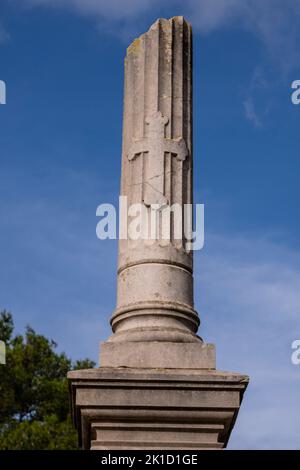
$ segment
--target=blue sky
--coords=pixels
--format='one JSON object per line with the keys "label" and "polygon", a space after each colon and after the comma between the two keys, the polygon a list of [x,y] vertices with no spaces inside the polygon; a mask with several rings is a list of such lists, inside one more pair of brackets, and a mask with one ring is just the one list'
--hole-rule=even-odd
{"label": "blue sky", "polygon": [[299,413],[300,367],[291,364],[291,342],[300,338],[300,265],[299,240],[300,107],[291,103],[291,83],[300,77],[300,56],[297,47],[300,37],[300,0],[186,0],[183,7],[180,1],[130,0],[0,0],[0,78],[7,84],[7,105],[0,105],[0,260],[0,307],[13,311],[17,331],[22,332],[27,324],[56,340],[60,349],[74,358],[90,357],[97,360],[99,342],[109,335],[108,321],[115,304],[117,241],[99,241],[96,237],[96,207],[103,202],[117,203],[119,190],[122,118],[123,62],[126,46],[161,16],[168,17],[183,14],[191,21],[194,31],[194,121],[195,200],[205,204],[205,248],[195,255],[195,300],[202,322],[200,333],[207,341],[216,343],[218,369],[249,373],[251,380],[230,444],[230,448],[300,448]]}

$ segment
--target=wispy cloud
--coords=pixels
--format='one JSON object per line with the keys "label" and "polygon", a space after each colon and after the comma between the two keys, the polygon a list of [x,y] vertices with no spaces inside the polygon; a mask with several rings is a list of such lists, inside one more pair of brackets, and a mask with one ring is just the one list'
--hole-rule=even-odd
{"label": "wispy cloud", "polygon": [[[246,89],[242,103],[245,117],[257,128],[262,128],[265,124],[266,118],[272,105],[272,100],[271,91],[274,84],[274,78],[272,82],[266,80],[263,68],[260,66],[255,66],[252,76]],[[259,103],[259,106],[256,104]]]}
{"label": "wispy cloud", "polygon": [[[110,185],[88,172],[59,168],[53,169],[55,176],[49,171],[46,177],[42,178],[37,174],[32,175],[14,168],[11,172],[3,170],[1,174],[0,205],[1,224],[0,245],[6,249],[1,251],[1,264],[7,268],[0,270],[0,307],[12,310],[19,332],[28,323],[42,333],[46,333],[57,341],[59,346],[74,358],[86,356],[96,359],[100,338],[104,339],[109,333],[109,318],[115,305],[115,278],[117,245],[108,241],[100,242],[96,237],[96,206],[103,200],[113,200]],[[22,194],[22,199],[18,192],[11,193],[8,189],[12,181]],[[48,193],[47,188],[55,188],[55,192]],[[98,185],[102,188],[100,196]]]}
{"label": "wispy cloud", "polygon": [[[183,14],[191,19],[195,29],[205,34],[224,28],[230,27],[241,28],[254,34],[261,42],[268,51],[271,57],[285,70],[291,70],[300,63],[297,47],[300,35],[300,0],[245,0],[186,0],[184,5],[178,0],[166,0],[162,6],[160,0],[34,0],[14,0],[24,5],[35,7],[49,6],[55,8],[63,8],[92,18],[102,25],[104,18],[106,21],[123,23],[123,31],[126,24],[131,25],[129,30],[134,30],[133,23],[138,18],[140,23],[142,15],[150,13],[155,16],[159,16],[169,10],[173,14]],[[115,28],[115,34],[119,35],[119,28]],[[113,28],[108,28],[111,32]]]}
{"label": "wispy cloud", "polygon": [[9,34],[6,30],[1,22],[0,23],[0,44],[3,43],[5,43],[8,39],[9,41]]}
{"label": "wispy cloud", "polygon": [[49,6],[55,8],[60,8],[72,10],[83,15],[109,19],[113,21],[116,20],[128,19],[132,17],[136,17],[140,14],[147,11],[152,7],[159,3],[158,0],[109,0],[111,1],[103,0],[25,0],[25,3],[30,6]]}
{"label": "wispy cloud", "polygon": [[[232,370],[250,375],[251,381],[230,444],[230,448],[298,448],[300,417],[298,392],[300,367],[291,365],[291,342],[300,337],[300,254],[266,237],[241,237],[224,234],[207,233],[205,249],[195,255],[195,281],[196,303],[202,322],[200,333],[206,341],[215,342],[217,349],[217,364],[219,369]],[[1,189],[6,196],[1,198],[0,209],[2,224],[0,238],[4,249],[1,260],[4,267],[0,276],[1,301],[15,313],[18,330],[29,322],[39,331],[55,339],[73,357],[89,356],[96,359],[99,340],[107,338],[110,334],[109,319],[114,307],[116,279],[116,242],[100,242],[95,236],[95,212],[101,186],[101,200],[112,200],[110,184],[100,183],[97,176],[83,172],[65,171],[60,168],[52,181],[39,181],[38,177],[24,178],[24,173],[13,172],[15,183],[26,197],[23,201],[13,195],[8,199],[6,190],[12,178],[4,173]],[[41,185],[52,188],[47,198],[39,187]],[[30,193],[21,185],[35,189]],[[9,237],[10,245],[4,243]]]}
{"label": "wispy cloud", "polygon": [[203,252],[198,254],[196,260],[196,295],[203,326],[201,332],[205,340],[216,342],[218,368],[250,374],[251,381],[230,444],[231,448],[297,448],[299,444],[299,436],[297,430],[300,424],[300,412],[297,404],[300,368],[291,364],[291,341],[300,337],[300,254],[267,238],[251,237],[236,237],[228,235],[215,235],[211,233],[206,236],[207,244]]}
{"label": "wispy cloud", "polygon": [[253,123],[256,128],[261,128],[262,126],[262,122],[255,108],[254,102],[252,97],[249,97],[243,101],[243,105],[246,119]]}
{"label": "wispy cloud", "polygon": [[300,64],[297,47],[300,35],[299,29],[300,23],[300,0],[287,0],[284,2],[277,0],[187,0],[187,5],[190,12],[193,23],[201,32],[208,33],[221,28],[232,26],[252,32],[262,43],[272,57],[286,72]]}

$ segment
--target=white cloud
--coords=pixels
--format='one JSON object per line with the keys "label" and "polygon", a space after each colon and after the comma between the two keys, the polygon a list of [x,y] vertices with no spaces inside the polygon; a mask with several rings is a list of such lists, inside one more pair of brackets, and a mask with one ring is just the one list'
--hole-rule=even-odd
{"label": "white cloud", "polygon": [[243,304],[243,310],[253,308],[256,314],[263,314],[261,318],[277,325],[281,322],[297,320],[300,327],[300,254],[265,238],[249,238],[225,237],[207,234],[206,238],[209,244],[204,250],[201,270],[204,282],[208,284],[213,280],[214,289],[218,286],[218,292],[222,292],[222,297],[224,301],[224,291],[226,300],[231,303],[236,302],[240,305]]}
{"label": "white cloud", "polygon": [[[272,106],[272,98],[270,95],[270,90],[272,89],[273,83],[266,80],[263,68],[260,66],[255,66],[251,79],[248,86],[246,89],[245,97],[242,102],[245,117],[257,128],[262,128],[265,123],[265,120]],[[260,104],[258,109],[257,102]]]}
{"label": "white cloud", "polygon": [[187,0],[187,5],[190,12],[193,23],[201,32],[208,33],[225,26],[235,20],[243,14],[244,8],[242,0]]}
{"label": "white cloud", "polygon": [[[200,333],[205,340],[216,343],[218,368],[249,374],[251,379],[230,443],[230,448],[298,448],[298,431],[300,423],[299,396],[299,367],[291,364],[291,341],[300,338],[300,253],[266,238],[207,234],[205,248],[195,255],[195,283],[196,303],[202,322]],[[99,340],[107,338],[110,334],[109,319],[115,305],[116,267],[116,242],[99,242],[95,235],[96,218],[90,204],[99,202],[99,186],[102,200],[112,200],[111,181],[100,181],[95,175],[54,169],[55,181],[50,178],[46,186],[53,188],[50,195],[38,198],[23,191],[27,198],[1,201],[2,217],[1,238],[10,237],[10,242],[2,256],[3,272],[0,277],[1,297],[4,307],[12,309],[17,321],[17,329],[30,322],[38,331],[56,339],[60,347],[74,358],[88,356],[96,359]],[[14,170],[13,175],[17,185],[35,188],[38,182],[35,178],[29,180]],[[6,173],[3,178],[8,186],[12,179]]]}
{"label": "white cloud", "polygon": [[300,35],[299,29],[300,25],[300,0],[262,0],[187,0],[187,4],[190,10],[192,20],[194,25],[202,32],[210,32],[222,28],[232,26],[252,32],[263,44],[273,59],[280,64],[281,68],[286,72],[299,65],[299,60],[297,47]]}
{"label": "white cloud", "polygon": [[48,6],[56,8],[64,8],[86,15],[94,17],[106,18],[112,20],[120,20],[127,18],[135,17],[148,10],[153,6],[158,3],[158,0],[79,0],[25,0],[28,5],[35,6]]}
{"label": "white cloud", "polygon": [[[231,442],[231,447],[276,448],[299,447],[298,431],[300,423],[297,385],[299,381],[300,367],[291,365],[291,341],[300,337],[300,255],[295,251],[265,239],[253,238],[237,238],[207,234],[205,249],[196,260],[195,290],[202,323],[200,332],[206,340],[216,342],[218,367],[248,373],[251,380]],[[112,251],[97,243],[86,232],[82,233],[72,219],[63,220],[64,214],[59,217],[60,229],[59,238],[50,236],[60,214],[57,208],[52,212],[36,209],[29,220],[43,220],[43,214],[47,212],[47,218],[32,240],[31,233],[19,228],[25,239],[31,270],[24,263],[22,277],[16,280],[12,259],[18,260],[17,253],[10,257],[9,269],[2,283],[10,277],[14,290],[6,290],[21,312],[27,302],[26,293],[31,298],[28,309],[33,308],[35,297],[42,291],[47,303],[49,298],[54,299],[48,307],[49,318],[53,319],[53,331],[59,327],[61,341],[68,336],[68,347],[89,351],[90,344],[97,342],[98,312],[101,308],[102,317],[98,324],[106,328],[108,315],[113,309],[114,294],[107,294],[109,287],[114,281],[115,264],[110,259]],[[195,28],[205,34],[234,25],[253,32],[285,69],[292,67],[299,61],[296,51],[300,13],[300,0],[280,2],[276,0],[186,0],[183,13],[190,17]],[[146,0],[114,0],[108,1],[84,0],[26,0],[32,6],[63,7],[94,18],[98,22],[107,19],[132,21],[140,15],[154,9],[159,2]],[[257,125],[261,120],[250,97],[246,97],[244,104],[247,117]],[[39,247],[42,252],[50,253],[52,262],[43,259],[38,251]],[[31,289],[28,294],[25,281],[32,274]],[[254,82],[264,86],[263,78],[258,73]],[[62,313],[61,306],[66,297],[69,304]],[[67,334],[64,330],[65,318],[69,319]],[[73,337],[78,338],[78,344],[71,346]],[[166,0],[165,4],[176,5],[176,1]],[[99,273],[100,261],[106,268]],[[102,298],[97,289],[107,293]],[[16,212],[10,211],[17,222]],[[81,274],[88,282],[81,281]],[[69,291],[65,292],[68,279]],[[44,324],[50,324],[47,316]],[[98,285],[94,285],[99,274]]]}
{"label": "white cloud", "polygon": [[243,101],[243,105],[245,114],[245,116],[249,121],[253,123],[255,127],[259,128],[262,127],[262,123],[260,118],[255,108],[254,102],[252,97],[249,97]]}
{"label": "white cloud", "polygon": [[[6,243],[6,250],[2,250],[1,262],[5,269],[0,270],[0,308],[7,308],[13,312],[17,331],[22,331],[26,324],[30,324],[38,331],[58,341],[59,349],[65,350],[68,355],[74,358],[87,357],[97,360],[99,341],[109,335],[109,318],[115,306],[115,277],[117,244],[111,241],[100,242],[96,236],[96,208],[101,200],[113,200],[112,182],[101,179],[96,175],[88,172],[52,166],[48,168],[47,175],[42,179],[36,172],[15,168],[2,172],[1,190],[7,195],[0,200],[1,229],[0,244]],[[10,191],[12,178],[16,187],[24,195],[21,199]]]}
{"label": "white cloud", "polygon": [[[300,11],[300,0],[238,0],[186,0],[184,4],[178,0],[166,0],[163,5],[163,12],[170,11],[170,16],[174,14],[183,14],[190,18],[195,29],[204,34],[232,26],[252,32],[264,45],[274,60],[278,61],[282,68],[287,71],[299,64],[297,45],[299,41]],[[29,0],[14,0],[33,7],[38,6],[49,6],[55,8],[63,8],[92,18],[101,23],[105,20],[113,22],[124,21],[129,24],[137,20],[141,21],[141,16],[146,13],[150,13],[154,16],[160,16],[162,7],[160,0]],[[115,27],[115,34],[119,35],[119,28]],[[139,34],[139,30],[133,34]],[[112,31],[112,27],[107,29]]]}
{"label": "white cloud", "polygon": [[0,44],[5,42],[9,39],[9,35],[5,28],[4,27],[1,23],[0,21]]}
{"label": "white cloud", "polygon": [[217,236],[211,233],[206,235],[206,247],[196,258],[195,291],[202,324],[200,331],[206,341],[216,342],[217,351],[217,364],[219,369],[232,370],[250,375],[250,384],[244,400],[230,444],[230,448],[266,448],[270,449],[297,448],[299,443],[297,433],[300,423],[300,411],[298,405],[298,392],[300,367],[291,364],[291,341],[300,338],[300,256],[298,252],[264,238]]}

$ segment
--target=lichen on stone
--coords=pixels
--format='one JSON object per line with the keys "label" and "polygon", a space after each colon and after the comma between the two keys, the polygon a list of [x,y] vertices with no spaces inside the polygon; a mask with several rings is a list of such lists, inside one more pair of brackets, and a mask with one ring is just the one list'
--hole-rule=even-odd
{"label": "lichen on stone", "polygon": [[141,37],[137,38],[128,46],[127,50],[127,54],[138,54],[139,50],[140,50],[141,42]]}

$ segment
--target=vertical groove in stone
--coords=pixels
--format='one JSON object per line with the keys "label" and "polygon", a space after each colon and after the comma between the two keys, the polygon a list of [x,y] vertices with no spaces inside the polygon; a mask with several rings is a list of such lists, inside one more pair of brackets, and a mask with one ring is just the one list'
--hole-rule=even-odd
{"label": "vertical groove in stone", "polygon": [[[124,108],[123,113],[123,121],[122,144],[122,154],[121,177],[121,193],[122,195],[128,192],[126,186],[127,181],[128,183],[128,166],[126,160],[123,156],[125,155],[128,144],[128,136],[132,134],[132,114],[130,111],[130,107],[133,105],[130,102],[131,95],[130,90],[130,78],[132,77],[131,68],[132,64],[127,55],[124,62],[125,71],[124,90],[124,97],[123,104]],[[126,126],[124,125],[126,121]]]}
{"label": "vertical groove in stone", "polygon": [[[143,98],[143,111],[141,115],[142,127],[142,137],[145,137],[145,123],[146,115],[145,117],[146,109],[146,88],[147,66],[146,58],[147,42],[147,37],[145,34],[143,37],[143,49],[142,53],[143,67],[143,73],[141,79],[143,82],[144,94],[142,98]],[[144,180],[145,176],[145,155],[144,152],[142,156],[141,154],[142,161],[141,184],[141,198],[143,201],[144,197],[144,190],[142,182]]]}
{"label": "vertical groove in stone", "polygon": [[[186,81],[189,77],[189,71],[187,68],[187,63],[186,58],[188,52],[186,50],[186,44],[185,25],[182,21],[181,30],[182,39],[181,44],[181,55],[182,65],[181,69],[182,73],[182,80],[181,85],[182,89],[181,112],[181,134],[185,139],[189,148],[188,138],[187,131],[186,133],[187,127],[186,119],[187,117],[187,110],[188,106],[186,92]],[[186,162],[181,162],[180,174],[180,178],[181,196],[182,204],[184,207],[185,199],[185,191],[186,185],[185,176],[185,168]],[[185,244],[185,240],[183,236],[183,241]]]}
{"label": "vertical groove in stone", "polygon": [[187,25],[184,25],[185,32],[185,36],[187,43],[186,47],[184,48],[186,57],[185,56],[186,65],[184,68],[187,74],[183,82],[185,86],[184,95],[186,98],[186,104],[183,109],[183,113],[184,133],[186,135],[186,139],[190,154],[190,159],[185,163],[187,174],[185,180],[187,185],[186,190],[186,196],[184,202],[187,203],[192,203],[192,179],[191,181],[192,169],[193,143],[192,140],[192,98],[192,42],[191,27],[187,27]]}
{"label": "vertical groove in stone", "polygon": [[[134,140],[147,139],[149,128],[146,124],[146,119],[159,111],[170,120],[165,128],[165,136],[169,139],[183,138],[189,150],[189,156],[185,162],[179,161],[174,154],[165,153],[164,160],[164,176],[162,182],[164,186],[164,195],[170,204],[178,203],[182,205],[192,202],[192,193],[191,170],[192,166],[191,77],[191,29],[188,23],[181,17],[175,17],[168,20],[164,19],[157,20],[147,32],[133,42],[128,48],[125,63],[124,111],[121,194],[128,196],[128,203],[140,203],[144,201],[147,176],[149,172],[149,152],[145,151],[129,162],[127,155],[128,151]],[[148,246],[146,253],[135,251],[137,261],[141,261],[144,257],[168,260],[175,259],[182,264],[192,267],[192,254],[187,254],[184,250],[180,250],[180,243],[167,248],[165,244],[163,249],[158,242],[152,251]],[[132,260],[135,256],[130,251],[132,245],[137,245],[129,240],[120,241],[120,266],[124,265]]]}
{"label": "vertical groove in stone", "polygon": [[157,91],[156,95],[157,107],[156,111],[160,109],[160,105],[161,79],[161,52],[161,40],[162,42],[161,33],[161,20],[159,19],[157,23],[157,39],[158,43],[157,52]]}
{"label": "vertical groove in stone", "polygon": [[[145,109],[144,111],[145,104],[144,100],[145,90],[145,82],[144,78],[145,74],[145,62],[144,58],[145,54],[145,37],[143,36],[140,40],[140,49],[139,53],[137,57],[137,81],[135,89],[137,106],[136,119],[137,119],[136,126],[136,138],[139,139],[143,138],[144,134],[144,119],[141,119],[141,116],[144,116]],[[136,170],[134,174],[134,179],[133,183],[137,189],[136,196],[134,202],[140,202],[143,197],[143,188],[142,184],[144,169],[144,159],[145,157],[143,153],[139,158],[134,160]],[[136,180],[136,174],[140,175]]]}
{"label": "vertical groove in stone", "polygon": [[159,53],[159,21],[157,21],[150,29],[146,36],[147,45],[146,50],[146,72],[145,95],[145,100],[146,104],[145,109],[144,119],[153,114],[158,110],[158,94],[159,90],[158,81]]}
{"label": "vertical groove in stone", "polygon": [[185,107],[186,113],[185,121],[186,125],[187,140],[189,148],[190,156],[189,161],[185,162],[185,175],[184,180],[186,183],[185,194],[184,199],[184,203],[193,204],[193,137],[192,104],[193,106],[192,85],[192,79],[193,81],[192,72],[192,32],[191,27],[186,27],[185,25],[186,29],[186,35],[188,43],[186,49],[185,47],[187,58],[187,68],[189,75],[185,81],[186,85],[186,92],[187,102]]}
{"label": "vertical groove in stone", "polygon": [[[145,61],[144,87],[144,110],[139,119],[144,122],[144,133],[143,137],[147,137],[147,127],[145,124],[146,119],[158,110],[159,102],[159,71],[160,29],[160,21],[158,20],[143,37],[145,41],[145,50],[144,52],[145,56],[144,63]],[[143,178],[146,179],[146,174],[148,173],[149,161],[148,155],[146,152],[143,156]],[[144,191],[146,189],[143,184],[142,191],[143,191],[141,200],[136,202],[142,202],[144,199]]]}
{"label": "vertical groove in stone", "polygon": [[[139,97],[140,104],[139,121],[139,129],[138,138],[143,138],[144,136],[145,128],[144,130],[145,124],[145,120],[140,118],[140,116],[144,116],[145,110],[145,99],[144,101],[145,92],[145,37],[142,37],[141,42],[141,53],[139,54],[140,68],[139,79],[142,92],[142,96]],[[140,188],[139,195],[136,202],[139,202],[143,199],[143,185],[142,185],[144,170],[145,155],[141,153],[140,160],[140,172],[139,170],[140,178],[140,185],[139,190]]]}
{"label": "vertical groove in stone", "polygon": [[[184,101],[183,90],[183,70],[184,64],[182,59],[183,49],[183,42],[184,40],[182,27],[183,23],[183,18],[181,17],[174,21],[175,30],[173,50],[174,58],[174,71],[175,75],[174,83],[173,106],[173,138],[182,137],[186,139],[186,137],[183,133],[183,124],[182,126]],[[172,192],[174,195],[173,203],[178,203],[182,205],[183,201],[182,194],[182,180],[183,176],[182,171],[182,163],[175,158],[172,158]],[[178,243],[180,245],[181,241],[174,241],[175,247]]]}
{"label": "vertical groove in stone", "polygon": [[[173,26],[173,21],[161,20],[161,29],[160,60],[159,80],[161,85],[160,87],[159,100],[159,109],[163,115],[168,117],[169,121],[165,129],[165,134],[167,138],[172,138],[172,64],[173,40],[172,36]],[[170,185],[171,173],[171,156],[169,153],[165,153],[165,157],[164,166],[165,170],[164,177],[164,183],[165,195],[170,203],[171,183]]]}

